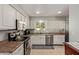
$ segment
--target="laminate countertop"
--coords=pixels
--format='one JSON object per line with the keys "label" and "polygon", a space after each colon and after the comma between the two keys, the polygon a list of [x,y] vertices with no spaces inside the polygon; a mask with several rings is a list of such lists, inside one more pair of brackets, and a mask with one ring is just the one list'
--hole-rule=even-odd
{"label": "laminate countertop", "polygon": [[6,41],[0,41],[0,53],[10,53],[14,52],[17,48],[21,46],[22,42],[21,42],[9,41],[11,42],[4,40]]}

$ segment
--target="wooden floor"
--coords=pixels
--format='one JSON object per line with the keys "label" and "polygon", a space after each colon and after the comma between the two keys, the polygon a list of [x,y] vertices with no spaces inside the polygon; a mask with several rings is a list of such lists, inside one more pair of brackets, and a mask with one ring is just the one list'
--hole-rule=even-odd
{"label": "wooden floor", "polygon": [[31,55],[64,55],[65,54],[64,47],[65,46],[54,46],[54,49],[32,49],[31,51]]}

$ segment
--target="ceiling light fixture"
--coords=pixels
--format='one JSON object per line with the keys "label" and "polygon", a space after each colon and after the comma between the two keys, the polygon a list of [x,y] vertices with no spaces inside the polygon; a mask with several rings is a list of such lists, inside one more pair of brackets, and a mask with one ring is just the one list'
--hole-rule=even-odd
{"label": "ceiling light fixture", "polygon": [[59,14],[60,14],[63,12],[61,11],[56,12]]}
{"label": "ceiling light fixture", "polygon": [[41,12],[37,11],[36,10],[36,14],[39,14]]}
{"label": "ceiling light fixture", "polygon": [[43,23],[44,21],[43,20],[39,20],[39,23]]}

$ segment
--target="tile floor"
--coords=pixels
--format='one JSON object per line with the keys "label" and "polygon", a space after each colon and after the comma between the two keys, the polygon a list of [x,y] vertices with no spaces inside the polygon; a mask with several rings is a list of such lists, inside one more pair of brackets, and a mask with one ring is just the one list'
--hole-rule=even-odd
{"label": "tile floor", "polygon": [[64,50],[64,46],[54,46],[54,49],[32,49],[31,51],[31,55],[64,55],[65,54]]}

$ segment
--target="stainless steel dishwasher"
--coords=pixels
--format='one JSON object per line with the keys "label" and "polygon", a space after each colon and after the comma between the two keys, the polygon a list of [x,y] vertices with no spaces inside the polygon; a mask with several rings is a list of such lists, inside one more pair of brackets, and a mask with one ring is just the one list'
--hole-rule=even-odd
{"label": "stainless steel dishwasher", "polygon": [[48,34],[46,35],[45,36],[45,45],[49,48],[53,48],[53,35],[49,34]]}

